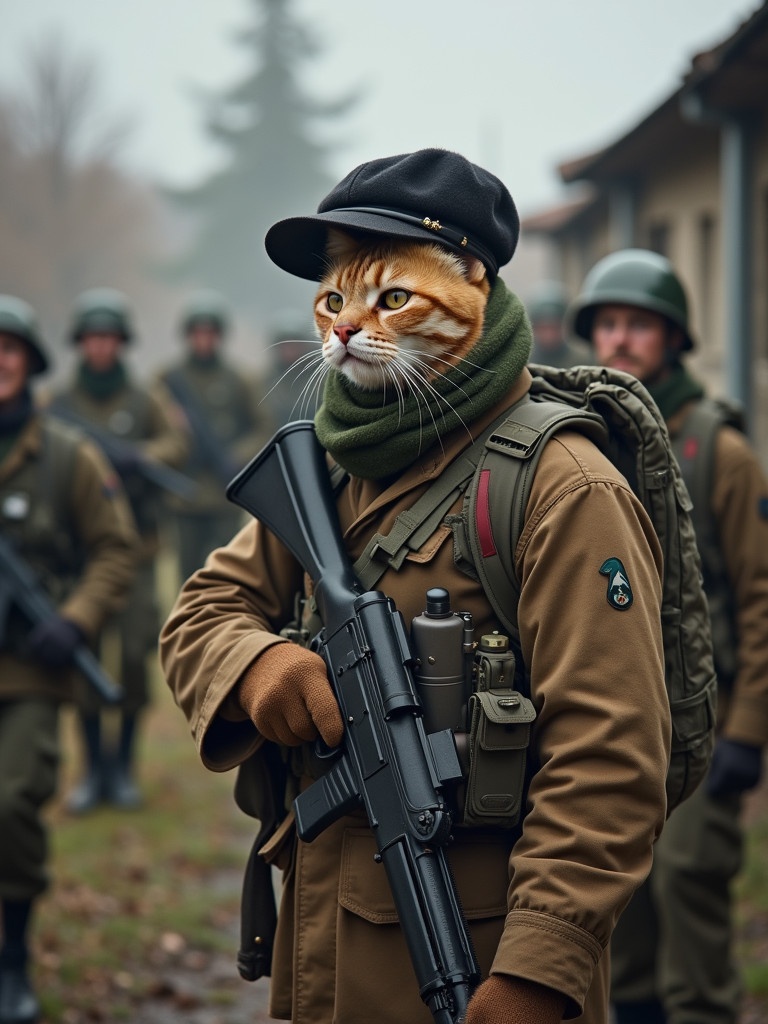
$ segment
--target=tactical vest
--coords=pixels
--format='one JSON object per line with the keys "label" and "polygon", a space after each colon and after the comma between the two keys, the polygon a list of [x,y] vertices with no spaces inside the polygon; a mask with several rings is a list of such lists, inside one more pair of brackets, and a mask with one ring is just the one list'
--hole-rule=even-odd
{"label": "tactical vest", "polygon": [[[70,591],[82,568],[83,558],[77,547],[76,535],[70,512],[69,498],[76,457],[82,438],[76,431],[52,419],[43,419],[42,444],[39,458],[28,458],[16,473],[0,483],[0,529],[39,579],[54,603],[59,604]],[[7,629],[7,643],[14,650],[28,631],[28,626],[17,610],[12,608]]]}
{"label": "tactical vest", "polygon": [[[69,410],[81,419],[90,421],[97,427],[112,434],[121,441],[136,443],[146,440],[152,436],[152,407],[149,393],[128,382],[118,394],[119,401],[114,402],[110,399],[103,402],[97,402],[78,386],[57,395],[51,406],[52,413]],[[123,480],[123,486],[141,536],[156,532],[159,514],[157,489],[140,474],[132,473]]]}
{"label": "tactical vest", "polygon": [[711,507],[714,485],[716,437],[721,428],[727,425],[744,432],[743,412],[734,405],[723,401],[706,398],[696,403],[686,417],[681,429],[672,439],[672,446],[693,503],[691,515],[701,558],[705,592],[709,606],[715,666],[720,685],[730,689],[736,676],[738,652],[736,622],[736,608],[732,589],[727,573],[717,526]]}

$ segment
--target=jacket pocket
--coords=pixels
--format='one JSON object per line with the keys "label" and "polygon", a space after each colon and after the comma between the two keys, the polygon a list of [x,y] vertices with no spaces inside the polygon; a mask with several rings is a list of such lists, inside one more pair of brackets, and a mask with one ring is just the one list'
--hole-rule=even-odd
{"label": "jacket pocket", "polygon": [[[402,935],[384,867],[374,861],[376,846],[370,830],[352,828],[345,831],[342,848],[337,927],[335,1021],[339,1024],[396,1024],[429,1024],[433,1018],[420,997],[413,967]],[[507,911],[509,839],[475,832],[468,843],[459,837],[448,854],[464,916],[468,923],[475,952],[483,977],[487,975],[502,932]]]}
{"label": "jacket pocket", "polygon": [[[510,848],[509,838],[476,833],[463,833],[449,849],[448,858],[465,917],[468,921],[507,914],[508,865]],[[374,839],[369,829],[347,829],[343,839],[339,900],[341,906],[373,924],[395,924],[398,919],[384,867],[374,861],[376,850]]]}

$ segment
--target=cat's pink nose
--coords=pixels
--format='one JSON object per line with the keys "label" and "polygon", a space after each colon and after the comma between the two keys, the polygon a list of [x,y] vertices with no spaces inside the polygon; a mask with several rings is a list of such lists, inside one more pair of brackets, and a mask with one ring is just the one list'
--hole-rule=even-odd
{"label": "cat's pink nose", "polygon": [[343,324],[334,326],[333,331],[345,347],[349,342],[353,335],[359,331],[359,328],[353,325],[347,324]]}

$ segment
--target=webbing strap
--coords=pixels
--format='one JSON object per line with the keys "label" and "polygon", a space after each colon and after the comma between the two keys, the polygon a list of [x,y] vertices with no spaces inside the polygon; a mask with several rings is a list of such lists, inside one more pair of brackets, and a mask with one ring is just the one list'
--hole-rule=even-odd
{"label": "webbing strap", "polygon": [[389,534],[375,533],[354,565],[354,572],[366,590],[372,589],[389,567],[399,570],[409,551],[417,551],[435,531],[450,508],[472,478],[485,447],[486,440],[511,413],[508,408],[443,472],[413,506],[399,513]]}

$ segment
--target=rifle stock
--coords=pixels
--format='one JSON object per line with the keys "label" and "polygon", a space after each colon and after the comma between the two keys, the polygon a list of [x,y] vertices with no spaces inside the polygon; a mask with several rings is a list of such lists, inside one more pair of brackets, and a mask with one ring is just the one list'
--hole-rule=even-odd
{"label": "rifle stock", "polygon": [[423,999],[438,1024],[458,1024],[480,975],[444,849],[451,837],[452,821],[443,786],[462,775],[450,732],[426,735],[411,670],[412,656],[406,627],[392,600],[379,591],[364,592],[356,578],[342,540],[324,452],[309,421],[298,421],[281,428],[270,443],[236,476],[227,489],[228,498],[251,513],[282,541],[314,581],[317,602],[324,626],[312,645],[323,658],[347,729],[340,751],[326,753],[331,768],[294,801],[298,834],[307,843],[353,806],[363,804],[389,884]]}
{"label": "rifle stock", "polygon": [[[16,606],[32,626],[55,616],[56,611],[44,589],[30,568],[4,536],[0,536],[0,642],[3,637],[9,606]],[[120,703],[123,695],[121,688],[108,676],[91,650],[84,644],[79,644],[73,652],[72,659],[74,664],[90,684],[105,701],[111,704]]]}

